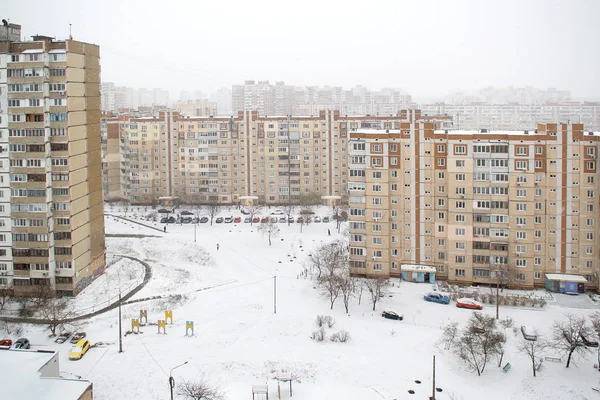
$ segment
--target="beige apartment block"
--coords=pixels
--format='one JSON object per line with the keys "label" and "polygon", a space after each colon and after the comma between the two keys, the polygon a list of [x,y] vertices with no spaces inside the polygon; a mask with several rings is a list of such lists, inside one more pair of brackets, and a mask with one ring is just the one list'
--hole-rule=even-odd
{"label": "beige apartment block", "polygon": [[[404,111],[395,116],[343,116],[337,111],[322,111],[316,116],[262,116],[256,111],[238,113],[237,117],[185,117],[176,112],[161,112],[154,118],[131,118],[107,119],[103,128],[107,138],[111,123],[119,127],[120,147],[115,143],[108,147],[105,156],[105,197],[124,197],[136,204],[153,204],[162,196],[175,196],[190,204],[200,204],[215,199],[223,204],[239,204],[241,196],[258,196],[260,202],[273,205],[299,201],[301,194],[314,193],[323,196],[346,196],[348,181],[348,136],[351,131],[362,128],[383,129],[399,128],[400,124],[421,118],[419,111],[408,112]],[[428,116],[436,123],[446,123],[449,118],[443,117],[438,120]]]}
{"label": "beige apartment block", "polygon": [[8,170],[3,170],[0,181],[9,183],[2,186],[0,198],[10,198],[10,208],[0,207],[0,223],[5,233],[0,236],[3,243],[0,264],[0,286],[13,288],[15,295],[34,295],[47,286],[61,295],[75,295],[105,270],[105,255],[100,124],[100,67],[98,46],[71,40],[59,41],[43,36],[34,36],[31,42],[10,41],[0,42],[0,55],[5,61],[0,64],[0,76],[7,77],[5,82],[0,81],[1,91],[7,95],[7,104],[0,106],[3,113],[0,119],[8,122],[0,128],[2,140],[8,151]]}
{"label": "beige apartment block", "polygon": [[599,190],[597,161],[600,133],[585,132],[582,124],[541,124],[533,131],[458,131],[436,130],[431,122],[404,123],[399,130],[374,130],[358,129],[349,135],[349,183],[351,272],[360,276],[400,276],[403,263],[436,267],[436,277],[457,284],[492,284],[495,271],[508,271],[512,287],[529,288],[543,286],[546,273],[574,274],[586,277],[588,288],[598,288],[598,244]]}

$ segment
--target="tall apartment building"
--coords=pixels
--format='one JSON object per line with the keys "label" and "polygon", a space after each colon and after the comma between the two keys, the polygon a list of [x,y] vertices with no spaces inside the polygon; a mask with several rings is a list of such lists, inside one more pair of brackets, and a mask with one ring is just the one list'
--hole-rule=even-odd
{"label": "tall apartment building", "polygon": [[195,100],[179,101],[174,103],[172,108],[179,113],[184,116],[192,117],[197,116],[217,116],[217,103],[213,102],[203,99],[197,99]]}
{"label": "tall apartment building", "polygon": [[430,115],[448,115],[454,118],[454,128],[472,130],[482,129],[495,130],[514,130],[525,129],[534,130],[538,123],[551,123],[555,122],[568,123],[582,123],[588,130],[595,131],[600,130],[600,103],[585,102],[581,103],[575,102],[553,103],[536,103],[522,104],[512,103],[496,104],[480,102],[474,103],[451,104],[443,103],[427,104],[420,106],[422,113]]}
{"label": "tall apartment building", "polygon": [[0,41],[0,201],[0,287],[10,287],[18,297],[34,294],[41,288],[49,287],[61,294],[75,295],[105,269],[105,254],[101,172],[100,129],[100,70],[98,46],[71,40],[59,41],[43,36],[34,36],[32,41],[26,42],[18,40]]}
{"label": "tall apartment building", "polygon": [[[317,117],[277,117],[261,116],[256,112],[240,112],[237,117],[183,117],[175,112],[162,112],[155,118],[131,118],[127,121],[113,119],[106,121],[107,129],[114,123],[120,127],[119,139],[124,146],[112,145],[107,154],[113,164],[106,160],[109,171],[118,171],[117,165],[122,166],[119,179],[114,175],[105,182],[105,196],[124,197],[135,203],[151,204],[162,196],[177,196],[189,203],[205,203],[210,196],[217,196],[220,202],[226,204],[238,204],[242,195],[258,196],[261,203],[278,204],[299,200],[302,193],[347,196],[347,149],[348,131],[359,128],[392,129],[407,121],[421,118],[418,111],[383,117],[342,117],[338,111],[321,111]],[[116,196],[116,188],[121,188],[121,194]],[[439,123],[448,123],[446,118]]]}
{"label": "tall apartment building", "polygon": [[349,135],[349,188],[351,270],[354,275],[373,276],[400,276],[402,264],[419,264],[437,268],[437,276],[457,284],[491,283],[494,271],[509,273],[514,287],[530,288],[543,285],[545,273],[570,273],[586,277],[589,287],[598,288],[598,239],[599,208],[598,157],[600,132],[584,132],[582,124],[539,124],[536,131],[459,131],[437,130],[429,123],[403,123],[399,130],[357,130]]}
{"label": "tall apartment building", "polygon": [[101,84],[101,110],[106,111],[117,111],[116,104],[116,90],[115,86],[113,82],[105,82]]}

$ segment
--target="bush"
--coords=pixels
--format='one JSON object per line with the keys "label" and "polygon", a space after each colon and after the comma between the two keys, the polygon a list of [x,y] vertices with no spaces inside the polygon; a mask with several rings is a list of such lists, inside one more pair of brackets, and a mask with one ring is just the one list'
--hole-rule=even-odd
{"label": "bush", "polygon": [[330,316],[327,316],[326,322],[328,327],[331,328],[335,325],[335,321],[336,322],[334,318]]}
{"label": "bush", "polygon": [[326,326],[330,328],[334,326],[335,324],[335,320],[333,317],[324,315],[318,315],[316,318],[316,323],[318,327],[321,327]]}
{"label": "bush", "polygon": [[313,332],[310,338],[319,342],[323,342],[325,338],[325,330],[322,326],[319,330]]}
{"label": "bush", "polygon": [[339,332],[332,335],[331,334],[330,340],[333,342],[339,342],[344,343],[350,340],[350,334],[346,331],[343,330]]}
{"label": "bush", "polygon": [[540,308],[544,307],[547,303],[545,299],[541,298],[538,303],[540,306]]}

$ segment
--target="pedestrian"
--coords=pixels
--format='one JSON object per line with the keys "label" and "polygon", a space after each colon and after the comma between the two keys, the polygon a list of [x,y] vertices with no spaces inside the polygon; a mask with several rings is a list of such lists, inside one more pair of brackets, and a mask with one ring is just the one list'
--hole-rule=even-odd
{"label": "pedestrian", "polygon": [[164,232],[166,233],[166,225],[164,228]]}
{"label": "pedestrian", "polygon": [[219,251],[220,246],[217,242],[216,248],[218,252],[218,249]]}
{"label": "pedestrian", "polygon": [[328,236],[331,236],[331,233],[329,228],[328,231]]}

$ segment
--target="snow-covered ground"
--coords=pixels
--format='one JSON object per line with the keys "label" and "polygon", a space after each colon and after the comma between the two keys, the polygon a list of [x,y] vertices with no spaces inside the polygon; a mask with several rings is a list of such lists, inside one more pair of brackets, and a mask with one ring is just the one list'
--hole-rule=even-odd
{"label": "snow-covered ground", "polygon": [[[348,316],[339,300],[331,311],[327,300],[320,297],[312,282],[300,276],[309,251],[338,236],[334,223],[305,225],[301,234],[299,224],[278,224],[281,232],[272,245],[249,224],[198,224],[194,243],[194,225],[169,225],[166,234],[134,224],[106,217],[107,233],[160,236],[140,238],[106,238],[109,254],[127,254],[147,261],[153,268],[152,280],[133,298],[140,299],[157,295],[180,295],[123,306],[123,330],[130,330],[130,319],[138,316],[141,309],[148,310],[150,323],[163,318],[165,309],[173,309],[174,325],[167,325],[167,335],[158,334],[156,326],[142,327],[143,334],[126,336],[123,340],[124,353],[118,353],[118,314],[115,310],[93,318],[84,327],[91,341],[109,343],[106,347],[94,348],[81,361],[67,360],[70,344],[54,344],[41,327],[27,326],[25,334],[35,346],[53,347],[61,351],[60,367],[66,376],[77,375],[93,381],[95,399],[165,399],[169,394],[168,379],[170,368],[189,362],[172,373],[177,381],[196,378],[202,373],[221,385],[229,399],[251,398],[251,385],[268,383],[270,398],[277,398],[277,385],[273,378],[279,372],[291,372],[295,379],[293,399],[425,399],[431,394],[432,356],[436,355],[436,386],[443,389],[437,399],[512,399],[516,400],[559,399],[594,399],[599,395],[591,387],[598,387],[599,373],[593,369],[595,354],[587,360],[577,359],[575,366],[565,370],[564,363],[545,362],[537,379],[531,376],[531,363],[515,349],[518,337],[509,332],[505,360],[513,367],[506,374],[492,362],[481,377],[469,372],[452,354],[442,352],[434,345],[440,335],[440,326],[451,319],[465,323],[472,311],[423,301],[423,293],[432,290],[431,284],[395,283],[374,313],[365,295],[360,306],[353,299]],[[501,307],[501,316],[513,317],[517,326],[523,325],[549,335],[552,322],[567,313],[587,315],[599,308],[586,296],[575,298],[554,294],[556,299],[543,308]],[[130,262],[120,261],[108,269],[107,277],[98,279],[81,294],[81,303],[112,296],[116,291],[107,288],[107,282],[115,284],[115,270],[122,280],[143,272]],[[309,338],[316,329],[315,318],[320,313],[336,318],[336,325],[327,329],[327,336],[344,329],[351,334],[349,343],[315,342]],[[404,315],[404,322],[380,318],[383,308],[393,308]],[[185,321],[194,321],[195,337],[185,337]],[[277,311],[274,315],[273,276],[277,274]],[[282,383],[281,398],[289,398],[288,386]],[[483,313],[494,314],[493,306],[485,305]],[[222,215],[242,215],[233,210]]]}

